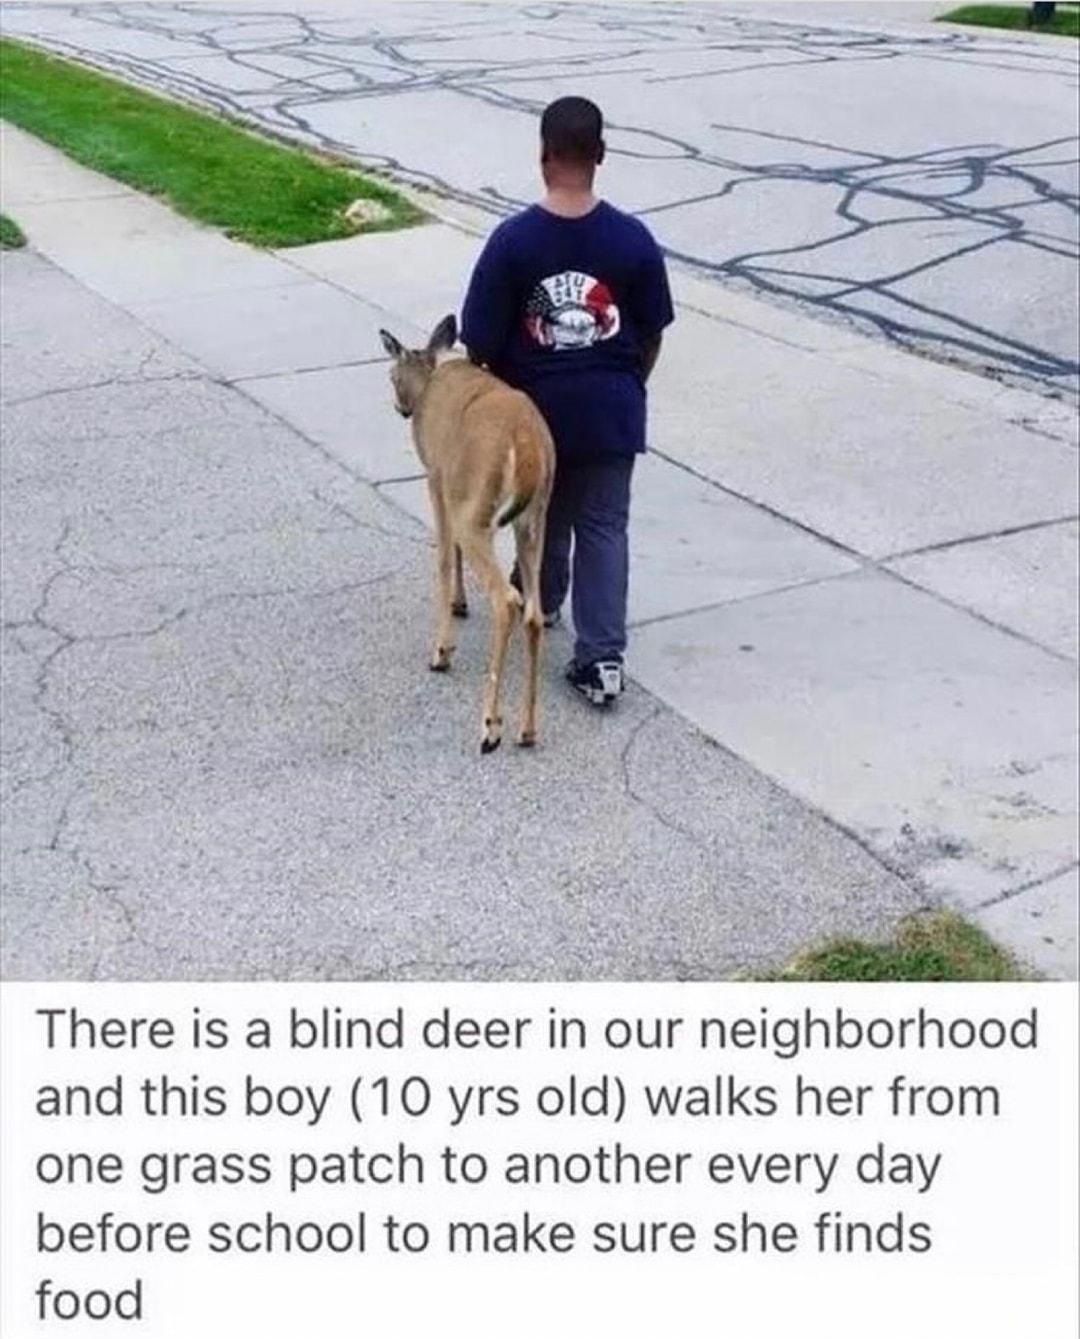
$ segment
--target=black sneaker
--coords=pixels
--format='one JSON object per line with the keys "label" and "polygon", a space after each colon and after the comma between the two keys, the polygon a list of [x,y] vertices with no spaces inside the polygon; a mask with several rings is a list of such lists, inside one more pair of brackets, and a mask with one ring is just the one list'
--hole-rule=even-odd
{"label": "black sneaker", "polygon": [[571,660],[566,670],[566,680],[594,706],[605,706],[615,700],[624,690],[623,664],[617,660],[602,660],[583,665]]}
{"label": "black sneaker", "polygon": [[[544,612],[542,617],[544,628],[550,630],[561,625],[561,611],[557,609],[551,612]],[[509,582],[519,593],[523,593],[520,572],[516,561],[509,575]]]}

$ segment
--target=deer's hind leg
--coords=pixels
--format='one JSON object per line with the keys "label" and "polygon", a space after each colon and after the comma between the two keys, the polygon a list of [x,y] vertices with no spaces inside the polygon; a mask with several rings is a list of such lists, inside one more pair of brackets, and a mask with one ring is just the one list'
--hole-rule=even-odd
{"label": "deer's hind leg", "polygon": [[455,646],[452,623],[453,589],[456,547],[453,542],[446,507],[437,481],[429,478],[429,489],[435,526],[437,553],[436,612],[436,632],[429,665],[433,671],[449,671]]}
{"label": "deer's hind leg", "polygon": [[456,618],[464,618],[468,616],[468,607],[464,584],[462,551],[460,545],[454,544],[454,580],[451,611]]}
{"label": "deer's hind leg", "polygon": [[540,597],[540,573],[543,551],[545,517],[542,507],[532,506],[514,523],[518,566],[521,578],[524,606],[523,624],[526,644],[526,672],[521,711],[521,722],[518,742],[521,747],[530,747],[535,744],[537,733],[537,705],[539,672],[543,634],[543,618]]}
{"label": "deer's hind leg", "polygon": [[522,597],[507,580],[495,558],[491,529],[472,529],[460,537],[463,553],[490,597],[492,624],[488,670],[484,688],[481,739],[481,753],[489,753],[498,747],[502,736],[502,717],[500,713],[500,691],[506,652],[514,621],[521,607]]}

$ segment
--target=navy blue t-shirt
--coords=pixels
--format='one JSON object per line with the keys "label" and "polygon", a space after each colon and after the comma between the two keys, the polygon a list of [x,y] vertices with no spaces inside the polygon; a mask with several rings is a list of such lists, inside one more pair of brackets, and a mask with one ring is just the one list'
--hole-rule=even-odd
{"label": "navy blue t-shirt", "polygon": [[662,253],[644,224],[602,201],[581,218],[560,218],[537,204],[502,222],[491,235],[474,269],[462,314],[462,340],[473,356],[510,384],[527,392],[541,410],[552,431],[560,457],[633,454],[645,450],[646,395],[643,374],[644,344],[673,320],[674,313]]}

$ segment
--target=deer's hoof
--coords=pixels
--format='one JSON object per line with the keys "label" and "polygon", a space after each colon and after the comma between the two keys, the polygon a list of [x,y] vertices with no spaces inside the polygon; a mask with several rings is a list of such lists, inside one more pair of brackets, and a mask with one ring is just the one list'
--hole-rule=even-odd
{"label": "deer's hoof", "polygon": [[453,616],[460,619],[467,618],[469,611],[467,602],[463,599],[453,602],[451,608]]}
{"label": "deer's hoof", "polygon": [[531,748],[535,746],[536,742],[536,731],[523,730],[518,739],[518,745],[522,748]]}
{"label": "deer's hoof", "polygon": [[483,756],[496,750],[499,746],[501,742],[501,735],[493,738],[486,735],[482,738],[481,745],[481,752]]}
{"label": "deer's hoof", "polygon": [[433,654],[429,664],[430,670],[434,672],[445,672],[450,669],[451,661],[451,650],[445,647],[437,647]]}
{"label": "deer's hoof", "polygon": [[487,754],[497,749],[501,741],[502,727],[502,717],[485,718],[481,742],[481,754]]}

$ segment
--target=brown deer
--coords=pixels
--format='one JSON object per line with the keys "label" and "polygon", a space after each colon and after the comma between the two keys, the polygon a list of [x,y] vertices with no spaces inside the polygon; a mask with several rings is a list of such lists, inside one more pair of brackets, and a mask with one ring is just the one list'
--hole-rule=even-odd
{"label": "brown deer", "polygon": [[[454,649],[453,618],[467,616],[462,567],[462,555],[488,592],[492,613],[490,660],[483,701],[481,751],[488,754],[501,742],[500,688],[506,652],[514,622],[522,609],[526,646],[526,679],[518,744],[533,746],[537,732],[537,698],[543,622],[538,589],[546,516],[554,475],[554,445],[547,425],[530,399],[465,358],[441,358],[453,348],[457,335],[456,319],[452,314],[441,321],[423,349],[408,350],[388,331],[380,330],[381,341],[393,360],[390,372],[397,412],[411,420],[415,447],[426,472],[436,532],[438,581],[435,641],[429,668],[448,671]],[[501,571],[493,548],[496,528],[513,524],[521,586],[520,593]]]}

